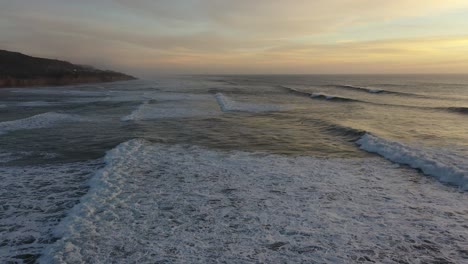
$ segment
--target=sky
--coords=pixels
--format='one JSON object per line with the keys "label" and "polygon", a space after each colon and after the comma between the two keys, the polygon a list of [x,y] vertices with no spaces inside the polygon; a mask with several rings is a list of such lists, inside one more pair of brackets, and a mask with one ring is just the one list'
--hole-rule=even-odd
{"label": "sky", "polygon": [[75,63],[122,71],[141,77],[147,77],[163,74],[345,74],[412,73],[468,73],[468,0],[460,0],[254,0],[36,0],[0,0],[0,49],[23,52],[30,55],[67,60]]}

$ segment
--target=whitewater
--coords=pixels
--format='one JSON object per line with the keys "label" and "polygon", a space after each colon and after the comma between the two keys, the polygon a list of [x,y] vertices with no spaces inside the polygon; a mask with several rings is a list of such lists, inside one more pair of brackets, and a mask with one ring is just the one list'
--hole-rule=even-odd
{"label": "whitewater", "polygon": [[468,261],[468,126],[467,117],[468,79],[462,76],[185,76],[104,84],[61,87],[44,87],[0,90],[0,262],[23,263],[376,263],[463,263]]}

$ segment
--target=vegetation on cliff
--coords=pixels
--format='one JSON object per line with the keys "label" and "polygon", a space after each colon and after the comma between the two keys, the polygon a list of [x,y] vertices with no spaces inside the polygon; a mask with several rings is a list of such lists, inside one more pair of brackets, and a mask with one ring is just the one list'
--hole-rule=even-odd
{"label": "vegetation on cliff", "polygon": [[16,52],[0,50],[0,87],[44,86],[53,85],[62,85],[101,82],[108,82],[124,80],[131,80],[136,77],[113,71],[99,70],[89,66],[76,65],[69,62],[57,60],[33,57]]}

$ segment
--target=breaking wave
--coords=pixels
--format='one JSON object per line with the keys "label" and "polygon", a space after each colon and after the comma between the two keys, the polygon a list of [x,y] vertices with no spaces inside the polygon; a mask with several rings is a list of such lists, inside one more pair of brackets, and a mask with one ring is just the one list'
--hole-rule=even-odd
{"label": "breaking wave", "polygon": [[[388,94],[401,95],[419,97],[423,97],[422,95],[400,92],[390,91],[381,89],[365,87],[356,86],[348,85],[330,85],[330,87],[338,88],[356,91],[369,93],[376,94]],[[299,94],[297,95],[310,96],[311,94],[312,93],[303,92],[293,88],[281,85],[279,85],[279,87],[287,90],[292,93]]]}
{"label": "breaking wave", "polygon": [[148,100],[140,105],[130,114],[121,118],[121,121],[125,122],[130,121],[139,121],[160,119],[167,118],[181,118],[200,117],[218,115],[220,114],[219,110],[214,110],[208,106],[205,106],[201,104],[191,104],[190,102],[170,103],[161,103],[151,104]]}
{"label": "breaking wave", "polygon": [[16,106],[23,107],[41,107],[56,106],[62,104],[60,103],[55,102],[39,101],[31,101],[29,102],[21,102],[16,104]]}
{"label": "breaking wave", "polygon": [[290,93],[301,96],[305,96],[308,97],[312,94],[310,93],[301,91],[297,89],[290,87],[282,85],[278,85],[278,87],[283,89]]}
{"label": "breaking wave", "polygon": [[434,177],[443,182],[459,186],[463,190],[468,190],[468,166],[466,158],[450,152],[445,152],[439,149],[430,149],[419,147],[415,147],[381,138],[370,134],[366,134],[356,142],[360,148],[369,152],[376,153],[391,161],[402,164],[408,165],[413,168],[420,169],[423,173]]}
{"label": "breaking wave", "polygon": [[366,134],[366,131],[361,130],[343,126],[336,124],[328,124],[324,129],[324,131],[328,133],[337,135],[346,139],[350,142],[354,142],[358,140],[364,135]]}
{"label": "breaking wave", "polygon": [[8,88],[9,91],[16,93],[36,94],[39,95],[54,95],[75,96],[79,96],[83,97],[92,96],[107,96],[108,92],[106,91],[100,91],[78,90],[64,89],[58,88]]}
{"label": "breaking wave", "polygon": [[287,110],[287,107],[279,105],[271,104],[255,104],[235,101],[227,97],[221,93],[216,93],[215,97],[220,107],[223,112],[251,112],[255,113],[264,112],[274,112]]}
{"label": "breaking wave", "polygon": [[391,91],[382,89],[366,87],[350,85],[332,85],[332,87],[333,87],[350,90],[362,92],[377,94],[390,94],[403,96],[420,97],[424,97],[424,96],[416,94],[401,92]]}
{"label": "breaking wave", "polygon": [[332,95],[330,95],[319,93],[312,93],[310,96],[311,98],[316,99],[331,101],[344,102],[356,102],[369,103],[374,104],[370,102],[366,102],[354,99],[344,97],[340,97]]}
{"label": "breaking wave", "polygon": [[211,81],[215,82],[231,85],[235,85],[233,86],[239,85],[238,83],[228,80],[220,79],[216,79],[218,80],[213,80]]}
{"label": "breaking wave", "polygon": [[[316,99],[339,102],[357,102],[367,104],[382,106],[398,107],[431,110],[437,110],[463,114],[468,114],[468,107],[436,107],[424,106],[404,105],[384,103],[378,103],[374,102],[366,101],[344,97],[337,96],[320,93],[310,93],[306,92],[290,87],[279,85],[278,87],[284,89],[288,92],[300,96],[308,97]],[[386,91],[382,91],[382,93],[391,93]],[[357,89],[364,89],[362,88],[352,87]],[[345,87],[350,87],[352,86],[342,86]],[[396,92],[391,92],[392,93],[398,93]],[[412,94],[418,96],[418,95]]]}
{"label": "breaking wave", "polygon": [[[418,174],[414,171],[396,167],[381,159],[324,159],[309,157],[295,157],[233,151],[225,152],[189,146],[154,144],[138,139],[123,143],[107,153],[105,158],[106,166],[95,174],[90,182],[90,190],[55,229],[54,233],[58,240],[43,251],[40,263],[99,263],[118,262],[145,263],[149,262],[204,263],[222,262],[229,263],[246,262],[343,263],[358,260],[382,263],[418,259],[425,262],[448,253],[455,262],[462,262],[464,241],[457,236],[464,231],[465,215],[445,212],[456,210],[464,203],[463,194],[434,186],[429,180],[413,183],[407,178]],[[445,232],[447,224],[451,226],[451,232]],[[390,235],[393,239],[382,239],[383,235]],[[429,204],[426,196],[429,192],[431,196]],[[427,226],[434,229],[427,234]],[[395,251],[395,243],[399,244],[399,250]],[[422,224],[413,224],[422,220]]]}
{"label": "breaking wave", "polygon": [[53,112],[48,112],[46,113],[40,114],[30,117],[22,119],[10,121],[0,122],[0,135],[13,131],[20,130],[32,129],[53,127],[54,126],[61,123],[72,122],[86,121],[87,120],[77,115],[66,114]]}
{"label": "breaking wave", "polygon": [[360,100],[343,97],[342,97],[320,93],[312,93],[304,92],[294,88],[281,85],[279,87],[293,94],[301,96],[308,97],[315,99],[327,100],[331,101],[346,102],[358,102],[374,104],[372,102],[360,101]]}
{"label": "breaking wave", "polygon": [[468,107],[450,107],[445,109],[449,110],[447,111],[463,114],[468,114]]}
{"label": "breaking wave", "polygon": [[0,169],[0,181],[3,185],[0,189],[0,263],[35,263],[45,247],[57,241],[51,232],[65,215],[67,211],[74,207],[88,190],[86,181],[93,176],[95,172],[101,165],[101,160],[92,160],[94,161],[34,166],[22,166],[18,167],[1,164]]}

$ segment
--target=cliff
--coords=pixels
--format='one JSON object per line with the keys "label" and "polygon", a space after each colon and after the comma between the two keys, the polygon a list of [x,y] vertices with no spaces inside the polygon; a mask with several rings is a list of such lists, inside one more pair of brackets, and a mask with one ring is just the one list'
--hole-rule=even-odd
{"label": "cliff", "polygon": [[136,77],[113,71],[100,70],[87,66],[76,65],[69,62],[28,56],[20,53],[0,50],[0,87],[14,87],[37,86],[42,86],[63,85],[89,83],[108,82],[126,80],[132,80]]}

